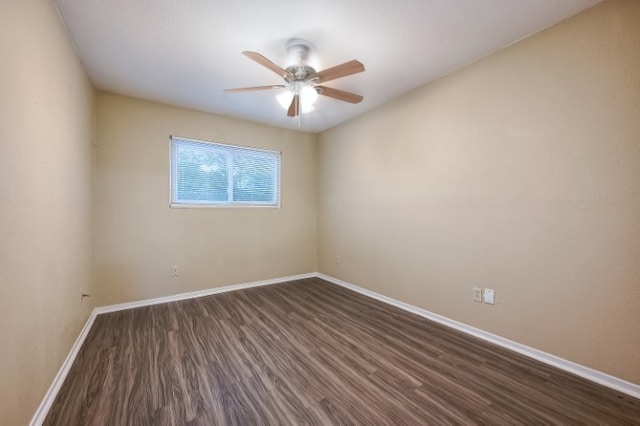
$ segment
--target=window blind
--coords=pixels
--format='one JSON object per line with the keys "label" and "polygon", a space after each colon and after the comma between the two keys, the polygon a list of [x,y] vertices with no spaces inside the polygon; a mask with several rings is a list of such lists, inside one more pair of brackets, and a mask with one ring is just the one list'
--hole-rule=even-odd
{"label": "window blind", "polygon": [[279,206],[280,153],[278,152],[172,137],[171,142],[171,204],[176,205]]}

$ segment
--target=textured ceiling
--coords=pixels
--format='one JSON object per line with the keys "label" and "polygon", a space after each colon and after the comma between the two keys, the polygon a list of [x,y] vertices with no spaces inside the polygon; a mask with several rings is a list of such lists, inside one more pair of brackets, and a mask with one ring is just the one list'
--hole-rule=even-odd
{"label": "textured ceiling", "polygon": [[[599,2],[592,0],[295,0],[55,0],[81,59],[93,83],[100,89],[166,103],[305,131],[318,132],[343,122],[428,82],[571,16]],[[222,93],[225,88],[278,84],[282,82],[278,76],[242,55],[243,50],[257,51],[283,67],[287,65],[286,42],[292,38],[304,38],[315,46],[314,64],[320,70],[355,58],[365,64],[366,72],[329,82],[325,85],[364,95],[364,102],[355,105],[321,96],[314,112],[290,119],[276,101],[274,91],[233,94]]]}

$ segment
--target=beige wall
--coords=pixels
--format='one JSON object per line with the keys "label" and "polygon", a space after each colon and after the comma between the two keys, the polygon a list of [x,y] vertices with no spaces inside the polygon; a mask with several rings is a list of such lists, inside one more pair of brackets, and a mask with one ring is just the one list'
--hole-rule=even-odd
{"label": "beige wall", "polygon": [[[319,271],[499,335],[640,384],[640,24],[640,0],[606,2],[563,23],[322,134],[319,149]],[[473,303],[471,297],[473,286],[495,288],[498,302],[495,306]]]}
{"label": "beige wall", "polygon": [[0,52],[3,62],[0,72],[0,325],[0,425],[22,425],[27,424],[47,390],[93,307],[91,298],[81,304],[80,287],[92,292],[91,190],[92,186],[93,91],[73,51],[54,8],[48,0],[3,0],[0,4]]}
{"label": "beige wall", "polygon": [[[156,297],[238,283],[316,271],[317,152],[316,136],[115,95],[100,92],[97,98],[97,166],[95,218],[96,226],[96,278],[101,305]],[[282,151],[281,208],[169,208],[169,135]],[[170,277],[170,265],[178,265],[182,271],[179,277]]]}

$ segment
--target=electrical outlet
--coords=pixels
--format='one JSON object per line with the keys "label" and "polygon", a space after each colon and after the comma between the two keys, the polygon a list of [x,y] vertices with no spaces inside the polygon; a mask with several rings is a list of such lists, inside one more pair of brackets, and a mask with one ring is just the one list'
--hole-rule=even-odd
{"label": "electrical outlet", "polygon": [[177,266],[171,266],[170,272],[171,270],[171,276],[174,277],[179,276],[180,274],[180,268]]}
{"label": "electrical outlet", "polygon": [[495,291],[492,289],[488,289],[488,288],[483,290],[483,299],[485,304],[494,304],[495,302]]}
{"label": "electrical outlet", "polygon": [[335,256],[335,261],[336,265],[339,265],[341,262],[341,257],[338,255]]}
{"label": "electrical outlet", "polygon": [[474,287],[473,290],[473,295],[472,300],[475,302],[482,303],[482,289],[477,287]]}

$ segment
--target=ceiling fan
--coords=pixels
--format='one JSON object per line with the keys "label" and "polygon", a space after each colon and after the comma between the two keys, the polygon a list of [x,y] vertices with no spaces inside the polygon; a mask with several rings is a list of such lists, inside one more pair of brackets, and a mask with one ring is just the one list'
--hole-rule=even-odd
{"label": "ceiling fan", "polygon": [[250,51],[241,52],[247,57],[277,74],[285,80],[285,84],[230,89],[226,89],[224,93],[238,93],[263,90],[279,89],[287,89],[278,96],[278,100],[287,110],[288,117],[296,117],[303,113],[313,111],[313,105],[319,94],[340,100],[356,104],[363,100],[362,96],[341,90],[320,85],[326,82],[365,71],[364,65],[357,60],[353,60],[318,72],[306,62],[309,56],[310,44],[303,40],[296,39],[288,41],[287,52],[294,57],[294,64],[284,68],[277,65],[259,53]]}

